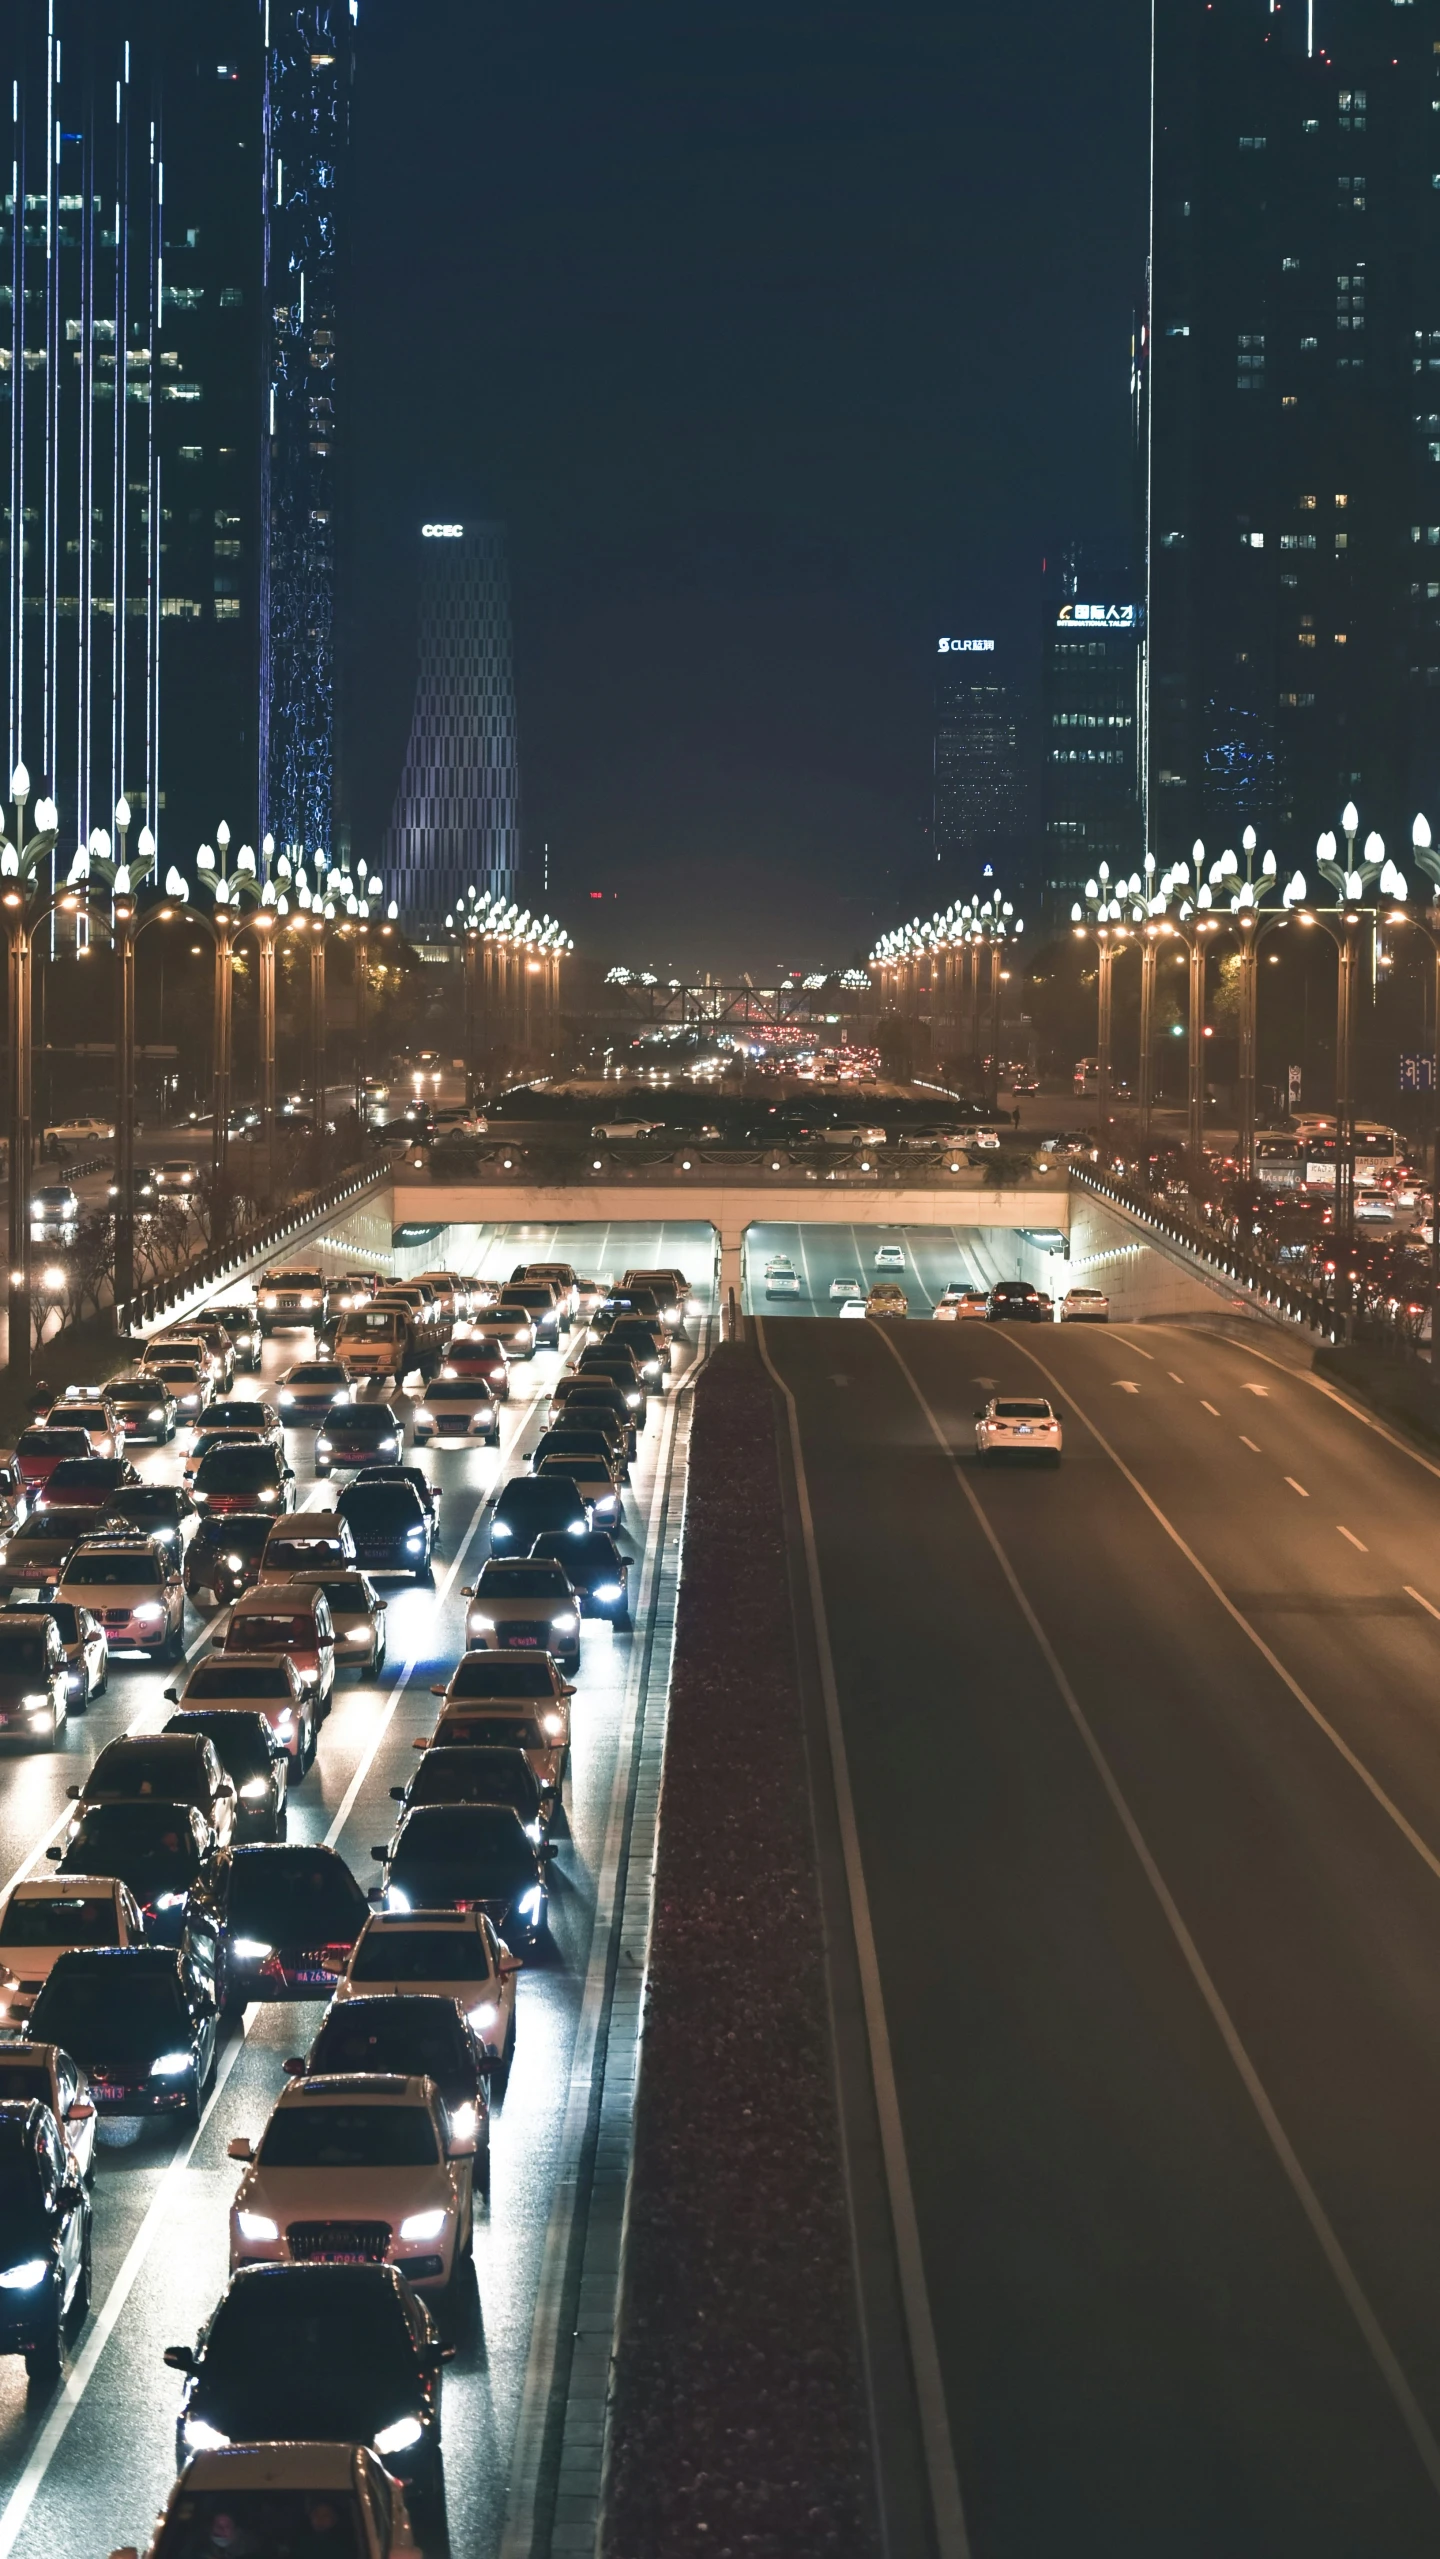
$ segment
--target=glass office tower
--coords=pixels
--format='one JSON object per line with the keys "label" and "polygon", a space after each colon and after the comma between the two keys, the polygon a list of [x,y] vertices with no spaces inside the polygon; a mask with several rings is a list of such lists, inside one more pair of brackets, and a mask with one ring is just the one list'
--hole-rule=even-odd
{"label": "glass office tower", "polygon": [[416,691],[409,740],[386,848],[387,889],[406,922],[422,930],[439,928],[472,886],[502,903],[515,900],[520,873],[519,776],[505,528],[494,522],[435,520],[422,526],[421,596]]}

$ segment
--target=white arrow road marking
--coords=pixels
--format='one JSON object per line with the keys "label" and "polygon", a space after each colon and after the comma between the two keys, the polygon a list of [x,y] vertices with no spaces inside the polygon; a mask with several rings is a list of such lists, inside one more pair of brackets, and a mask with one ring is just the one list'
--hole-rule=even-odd
{"label": "white arrow road marking", "polygon": [[1138,1383],[1123,1379],[1113,1381],[1120,1390],[1136,1395],[1140,1391]]}
{"label": "white arrow road marking", "polygon": [[1244,1390],[1260,1397],[1268,1397],[1269,1390],[1266,1385],[1247,1380],[1244,1384]]}

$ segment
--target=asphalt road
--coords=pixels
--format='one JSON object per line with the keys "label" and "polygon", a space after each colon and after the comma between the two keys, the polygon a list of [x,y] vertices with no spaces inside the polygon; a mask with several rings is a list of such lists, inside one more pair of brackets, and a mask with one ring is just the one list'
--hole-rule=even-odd
{"label": "asphalt road", "polygon": [[[1109,2559],[1416,2558],[1440,2547],[1440,1880],[1440,1473],[1253,1344],[1194,1329],[770,1322],[763,1339],[796,1404],[864,1876],[949,2433],[975,2559],[1101,2552]],[[1053,1394],[1065,1414],[1066,1454],[1055,1471],[981,1467],[973,1452],[973,1407],[993,1388]]]}
{"label": "asphalt road", "polygon": [[[96,2177],[94,2310],[73,2347],[66,2381],[52,2398],[28,2393],[20,2361],[0,2361],[0,2559],[96,2554],[145,2536],[173,2476],[173,2432],[180,2382],[160,2361],[165,2344],[191,2341],[226,2283],[227,2211],[237,2172],[226,2151],[233,2135],[258,2131],[283,2083],[282,2061],[314,2038],[322,2004],[252,2006],[222,2046],[219,2085],[193,2146],[153,2132],[100,2149]],[[503,2106],[494,2117],[493,2206],[475,2233],[481,2331],[446,2373],[446,2475],[452,2547],[484,2559],[501,2545],[551,2218],[563,2182],[573,2175],[571,2054],[592,1958],[597,1881],[614,1791],[634,1641],[587,1620],[567,1804],[569,1832],[552,1873],[553,1958],[528,1965],[519,1985],[516,2060]],[[375,1875],[368,1848],[388,1835],[395,1812],[388,1789],[413,1773],[413,1741],[433,1725],[432,1680],[443,1677],[464,1646],[461,1585],[485,1555],[485,1506],[534,1438],[559,1360],[553,1352],[517,1367],[501,1452],[431,1451],[423,1462],[444,1493],[434,1592],[388,1583],[390,1673],[380,1685],[342,1683],[322,1733],[316,1767],[291,1797],[289,1837],[337,1844],[367,1887]],[[0,1758],[0,1888],[37,1869],[67,1815],[66,1790],[116,1732],[162,1725],[170,1671],[116,1656],[108,1694],[72,1725],[55,1755]],[[507,1276],[515,1261],[562,1255],[583,1268],[617,1272],[628,1262],[680,1258],[708,1303],[712,1271],[693,1230],[529,1228],[494,1229],[472,1264]],[[658,1490],[659,1407],[655,1406],[626,1497],[628,1542],[640,1559]],[[326,1497],[314,1481],[310,1432],[287,1435],[303,1503]],[[291,1334],[266,1347],[265,1382],[310,1352],[309,1336]],[[147,1478],[178,1478],[183,1443],[137,1459]],[[186,1619],[192,1654],[210,1641],[211,1623],[192,1610]],[[692,1319],[672,1390],[705,1324]]]}

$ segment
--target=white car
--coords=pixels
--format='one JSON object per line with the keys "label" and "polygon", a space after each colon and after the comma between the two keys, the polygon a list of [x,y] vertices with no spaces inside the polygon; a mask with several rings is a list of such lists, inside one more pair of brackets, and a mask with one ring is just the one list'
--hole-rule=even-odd
{"label": "white car", "polygon": [[[196,2549],[222,2549],[213,2527],[221,2524],[236,2551],[310,2547],[316,2542],[311,2520],[317,2509],[327,2509],[335,2521],[328,2527],[345,2559],[420,2559],[402,2489],[369,2446],[332,2443],[288,2442],[233,2446],[192,2455],[174,2484],[143,2559],[191,2559]],[[128,2544],[112,2552],[112,2559],[142,2559],[137,2547]]]}
{"label": "white car", "polygon": [[977,1452],[983,1461],[1002,1455],[1030,1456],[1058,1463],[1064,1446],[1061,1419],[1047,1398],[991,1396],[975,1416]]}
{"label": "white car", "polygon": [[[248,2163],[230,2213],[230,2265],[350,2262],[361,2245],[369,2258],[373,2230],[384,2253],[374,2261],[395,2265],[424,2296],[455,2290],[470,2261],[473,2242],[472,2166],[477,2134],[451,2128],[433,2080],[363,2073],[354,2077],[320,2076],[295,2080],[281,2093],[257,2147],[242,2135],[229,2143],[229,2157]],[[356,2242],[359,2225],[368,2226],[365,2241]]]}
{"label": "white car", "polygon": [[45,1126],[41,1143],[47,1146],[53,1142],[63,1144],[106,1143],[114,1139],[116,1133],[114,1125],[93,1117],[81,1117],[69,1122]]}
{"label": "white car", "polygon": [[863,1296],[857,1299],[847,1300],[841,1304],[839,1311],[840,1320],[865,1320],[869,1312],[868,1300]]}
{"label": "white car", "polygon": [[866,1293],[862,1281],[855,1277],[837,1277],[829,1285],[828,1295],[831,1302],[843,1304],[857,1299],[863,1301]]}
{"label": "white car", "polygon": [[144,1943],[143,1917],[128,1887],[116,1878],[73,1875],[36,1878],[15,1885],[0,1911],[0,2028],[17,2031],[60,1956],[76,1948],[124,1948]]}
{"label": "white car", "polygon": [[428,1385],[412,1416],[414,1441],[418,1445],[434,1444],[499,1446],[500,1412],[487,1380],[438,1377]]}
{"label": "white car", "polygon": [[92,2175],[96,2142],[96,2114],[87,2073],[67,2051],[52,2043],[20,2041],[0,2045],[0,2103],[38,2102],[50,2108],[78,2176],[87,2183]]}
{"label": "white car", "polygon": [[1096,1321],[1100,1322],[1109,1321],[1109,1300],[1106,1294],[1098,1290],[1073,1286],[1065,1295],[1060,1304],[1060,1322]]}
{"label": "white car", "polygon": [[898,1244],[887,1243],[877,1246],[873,1258],[873,1267],[879,1270],[902,1270],[907,1266],[904,1248]]}
{"label": "white car", "polygon": [[1383,1192],[1357,1192],[1354,1202],[1354,1214],[1357,1224],[1382,1224],[1388,1226],[1393,1222],[1395,1204],[1391,1194]]}
{"label": "white car", "polygon": [[276,1390],[276,1401],[286,1422],[322,1421],[335,1405],[351,1401],[349,1370],[339,1361],[311,1361],[297,1364],[284,1373]]}
{"label": "white car", "polygon": [[156,1189],[162,1194],[181,1196],[194,1192],[199,1182],[199,1168],[193,1159],[165,1159],[156,1170]]}
{"label": "white car", "polygon": [[429,1993],[455,1999],[462,2006],[478,2046],[499,2068],[508,2067],[515,2034],[515,1983],[523,1963],[511,1955],[485,1914],[475,1910],[402,1913],[378,1909],[365,1923],[335,1990],[335,2000]]}
{"label": "white car", "polygon": [[289,1754],[291,1779],[298,1782],[312,1764],[316,1746],[316,1701],[288,1652],[228,1652],[207,1654],[191,1670],[182,1689],[165,1689],[166,1701],[190,1710],[212,1707],[247,1708],[263,1715],[276,1739]]}
{"label": "white car", "polygon": [[789,1261],[777,1261],[767,1264],[764,1276],[764,1291],[767,1298],[799,1297],[800,1285],[798,1275]]}

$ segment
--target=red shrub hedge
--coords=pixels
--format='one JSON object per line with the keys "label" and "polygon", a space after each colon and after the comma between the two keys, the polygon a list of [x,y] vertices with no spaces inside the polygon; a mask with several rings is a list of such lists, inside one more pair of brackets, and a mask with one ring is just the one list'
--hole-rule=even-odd
{"label": "red shrub hedge", "polygon": [[695,2550],[733,2559],[862,2558],[875,2548],[867,2412],[862,2383],[777,1452],[777,1400],[756,1353],[734,1344],[717,1352],[697,1388],[657,1864],[656,1901],[609,2448],[603,2546],[612,2559],[669,2559]]}

